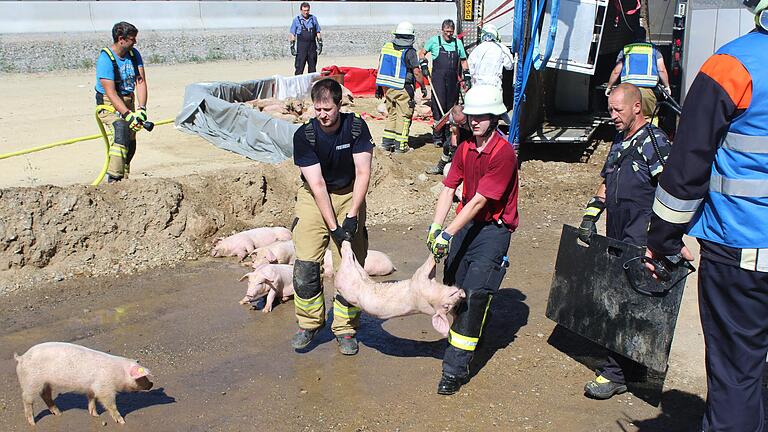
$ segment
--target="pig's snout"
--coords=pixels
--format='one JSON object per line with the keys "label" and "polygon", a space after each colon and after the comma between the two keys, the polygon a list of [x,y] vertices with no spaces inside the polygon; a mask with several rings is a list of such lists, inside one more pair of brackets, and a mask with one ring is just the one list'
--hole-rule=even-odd
{"label": "pig's snout", "polygon": [[137,379],[135,381],[138,388],[140,390],[148,391],[149,390],[153,387],[153,383],[145,376]]}

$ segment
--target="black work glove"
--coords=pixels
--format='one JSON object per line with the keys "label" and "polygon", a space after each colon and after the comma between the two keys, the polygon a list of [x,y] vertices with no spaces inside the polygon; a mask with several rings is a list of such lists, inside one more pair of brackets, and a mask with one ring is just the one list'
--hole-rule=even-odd
{"label": "black work glove", "polygon": [[380,99],[384,97],[384,91],[382,86],[378,86],[376,87],[375,96],[376,98]]}
{"label": "black work glove", "polygon": [[357,232],[358,226],[358,220],[357,216],[352,217],[346,216],[342,224],[342,227],[348,236],[350,241],[354,238]]}
{"label": "black work glove", "polygon": [[471,78],[469,70],[465,69],[464,71],[463,69],[463,78],[464,84],[467,90],[469,90],[471,87]]}
{"label": "black work glove", "polygon": [[426,58],[422,58],[419,62],[419,65],[424,76],[429,77],[430,75],[428,64],[428,60]]}
{"label": "black work glove", "polygon": [[296,48],[296,42],[294,41],[290,41],[290,51],[292,56],[296,56],[297,55]]}
{"label": "black work glove", "polygon": [[317,54],[320,55],[322,54],[323,48],[323,43],[322,39],[318,39],[317,42]]}
{"label": "black work glove", "polygon": [[422,98],[424,99],[428,98],[428,92],[425,84],[420,86]]}
{"label": "black work glove", "polygon": [[351,237],[349,235],[342,226],[337,226],[337,228],[330,231],[331,238],[339,247],[343,241],[351,241]]}
{"label": "black work glove", "polygon": [[590,237],[597,232],[596,223],[598,221],[601,214],[605,208],[605,204],[603,200],[596,196],[595,196],[587,204],[581,224],[579,228],[578,235],[579,239],[588,245],[590,242]]}

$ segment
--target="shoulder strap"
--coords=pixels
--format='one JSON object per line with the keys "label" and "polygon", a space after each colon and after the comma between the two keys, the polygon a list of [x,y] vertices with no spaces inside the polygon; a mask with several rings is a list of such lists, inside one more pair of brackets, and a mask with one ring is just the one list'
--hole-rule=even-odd
{"label": "shoulder strap", "polygon": [[305,124],[305,136],[308,141],[310,145],[310,147],[314,147],[316,143],[316,136],[312,121],[311,119],[306,123]]}
{"label": "shoulder strap", "polygon": [[134,69],[137,78],[138,76],[139,78],[139,72],[138,67],[139,69],[138,62],[138,57],[135,47],[134,49],[133,47],[129,53]]}
{"label": "shoulder strap", "polygon": [[654,151],[660,162],[663,168],[666,164],[666,160],[662,157],[655,134],[654,129],[649,122],[646,126],[648,134],[649,134]]}
{"label": "shoulder strap", "polygon": [[352,139],[354,142],[359,137],[362,131],[362,125],[363,121],[361,117],[356,113],[355,112],[352,121],[352,125],[351,129]]}
{"label": "shoulder strap", "polygon": [[104,47],[101,51],[106,53],[111,61],[113,66],[114,78],[115,87],[116,91],[119,91],[119,88],[122,83],[122,78],[115,58],[112,52],[108,47]]}

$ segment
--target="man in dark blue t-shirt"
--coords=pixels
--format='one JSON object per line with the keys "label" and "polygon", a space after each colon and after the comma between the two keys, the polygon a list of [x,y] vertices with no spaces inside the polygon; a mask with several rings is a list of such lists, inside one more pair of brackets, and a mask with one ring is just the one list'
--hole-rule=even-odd
{"label": "man in dark blue t-shirt", "polygon": [[[293,232],[296,255],[293,278],[295,294],[294,305],[299,328],[292,340],[293,349],[305,349],[324,324],[325,314],[321,269],[325,251],[331,243],[334,262],[337,267],[341,260],[339,248],[342,241],[349,240],[359,263],[364,264],[368,247],[367,231],[365,227],[366,211],[365,198],[368,190],[371,168],[373,141],[365,121],[355,114],[340,114],[342,91],[340,84],[330,79],[323,79],[314,84],[311,94],[316,116],[294,133],[294,162],[300,168],[303,185],[298,189]],[[359,321],[360,309],[350,304],[338,293],[334,300],[334,316],[332,330],[336,337],[342,354],[353,355],[359,350],[355,336]]]}

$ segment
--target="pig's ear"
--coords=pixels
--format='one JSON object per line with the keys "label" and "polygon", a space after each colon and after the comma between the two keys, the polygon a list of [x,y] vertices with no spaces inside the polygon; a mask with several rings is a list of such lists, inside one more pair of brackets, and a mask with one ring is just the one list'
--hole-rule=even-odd
{"label": "pig's ear", "polygon": [[267,250],[265,256],[266,259],[271,263],[277,262],[277,258],[274,253],[270,250]]}
{"label": "pig's ear", "polygon": [[240,282],[248,278],[251,273],[247,273],[243,275],[239,280]]}
{"label": "pig's ear", "polygon": [[146,376],[151,375],[150,371],[144,367],[137,364],[133,364],[129,370],[129,374],[132,379],[138,379]]}
{"label": "pig's ear", "polygon": [[272,267],[267,267],[263,269],[262,268],[261,273],[265,280],[271,283],[274,283],[277,278],[277,274],[276,273]]}

